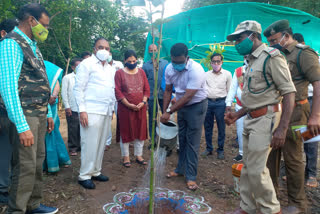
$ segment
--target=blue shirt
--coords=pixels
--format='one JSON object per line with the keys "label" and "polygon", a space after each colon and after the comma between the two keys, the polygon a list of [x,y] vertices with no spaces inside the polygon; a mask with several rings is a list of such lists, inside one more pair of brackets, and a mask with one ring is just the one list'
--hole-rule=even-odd
{"label": "blue shirt", "polygon": [[[153,99],[154,83],[154,76],[153,65],[152,60],[147,61],[149,62],[144,63],[142,68],[145,72],[147,77],[150,88],[150,98],[148,99],[152,100]],[[159,99],[163,99],[163,95],[164,91],[161,86],[162,81],[165,68],[168,63],[168,61],[160,59],[159,64],[158,81],[157,80],[158,90],[158,97]]]}
{"label": "blue shirt", "polygon": [[189,105],[200,102],[207,98],[207,91],[205,85],[206,80],[205,77],[205,72],[201,65],[191,59],[189,59],[185,68],[183,71],[177,71],[173,68],[172,64],[169,64],[166,69],[165,74],[166,85],[173,85],[175,88],[177,101],[183,97],[187,89],[197,90],[196,94],[193,97],[186,105]]}
{"label": "blue shirt", "polygon": [[[24,115],[19,96],[18,89],[18,81],[19,79],[24,57],[23,52],[18,43],[12,39],[4,39],[0,44],[0,94],[5,104],[9,119],[14,123],[17,129],[18,133],[21,133],[30,130],[29,126]],[[23,37],[27,42],[29,44],[35,55],[38,59],[38,57],[36,53],[37,43],[33,41],[19,29],[15,26],[14,31]],[[48,105],[48,113],[47,117],[52,117],[50,105]]]}

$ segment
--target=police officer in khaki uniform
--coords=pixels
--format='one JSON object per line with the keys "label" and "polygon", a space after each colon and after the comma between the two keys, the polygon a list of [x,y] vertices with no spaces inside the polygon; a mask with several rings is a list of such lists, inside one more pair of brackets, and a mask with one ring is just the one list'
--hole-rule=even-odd
{"label": "police officer in khaki uniform", "polygon": [[243,161],[244,165],[242,169],[240,181],[240,193],[241,199],[240,208],[233,213],[237,214],[256,213],[259,208],[261,213],[266,214],[281,213],[280,204],[277,198],[268,169],[266,164],[271,148],[279,148],[284,144],[289,122],[294,106],[295,88],[291,79],[291,75],[284,56],[275,48],[269,48],[261,42],[261,25],[255,21],[248,20],[240,23],[237,27],[235,32],[229,35],[227,39],[231,41],[235,41],[235,47],[239,54],[244,55],[249,54],[248,59],[249,63],[244,76],[244,84],[242,96],[242,100],[243,108],[237,112],[227,112],[224,119],[229,126],[242,116],[245,116],[244,120],[243,141]]}
{"label": "police officer in khaki uniform", "polygon": [[[281,150],[283,151],[287,178],[287,183],[289,206],[289,213],[300,213],[306,212],[306,197],[304,187],[304,171],[302,141],[296,138],[293,133],[292,126],[302,125],[306,125],[313,135],[318,135],[320,131],[320,67],[318,61],[318,57],[315,51],[308,46],[300,44],[292,38],[292,29],[290,28],[288,20],[280,20],[270,25],[264,32],[270,45],[282,51],[286,56],[293,81],[297,91],[295,98],[295,107],[292,115],[287,133],[285,145],[282,149],[273,150],[270,155],[268,165],[273,182],[276,189],[278,188],[279,168],[281,156]],[[314,89],[312,110],[310,115],[310,106],[307,99],[308,97],[308,83],[312,83]]]}

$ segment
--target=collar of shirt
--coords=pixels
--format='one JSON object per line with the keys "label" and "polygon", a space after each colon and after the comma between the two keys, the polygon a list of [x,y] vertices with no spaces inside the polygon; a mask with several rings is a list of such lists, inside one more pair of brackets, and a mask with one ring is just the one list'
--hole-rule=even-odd
{"label": "collar of shirt", "polygon": [[295,41],[290,44],[288,46],[285,50],[286,52],[290,53],[294,50],[295,46],[299,43]]}
{"label": "collar of shirt", "polygon": [[36,46],[37,44],[37,42],[33,40],[32,40],[24,33],[17,27],[15,27],[14,30],[14,32],[18,33],[18,34],[24,38],[30,46]]}
{"label": "collar of shirt", "polygon": [[[153,64],[152,60],[151,58],[148,62],[149,64]],[[159,59],[159,65],[160,63],[162,60],[163,59]]]}
{"label": "collar of shirt", "polygon": [[216,72],[212,70],[211,72],[215,75],[219,75],[222,74],[223,69],[221,67],[220,71]]}
{"label": "collar of shirt", "polygon": [[250,55],[256,58],[258,58],[263,51],[264,49],[265,51],[266,45],[265,44],[261,44],[255,51],[254,49],[254,52]]}

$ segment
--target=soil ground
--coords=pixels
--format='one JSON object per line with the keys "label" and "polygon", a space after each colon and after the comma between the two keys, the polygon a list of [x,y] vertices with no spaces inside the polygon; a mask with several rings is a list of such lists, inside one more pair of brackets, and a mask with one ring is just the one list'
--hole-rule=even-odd
{"label": "soil ground", "polygon": [[[81,187],[77,182],[80,164],[80,156],[71,157],[72,165],[68,168],[61,168],[61,171],[55,175],[44,175],[44,198],[43,203],[47,205],[59,207],[59,214],[103,214],[102,206],[113,201],[113,196],[119,192],[126,192],[135,187],[142,186],[143,181],[142,178],[147,168],[143,166],[136,164],[132,154],[131,160],[132,164],[131,168],[126,168],[122,166],[122,161],[120,155],[120,149],[119,144],[115,142],[115,134],[109,151],[105,151],[104,156],[102,174],[109,176],[110,180],[106,183],[96,182],[96,190],[87,190]],[[199,161],[197,181],[200,188],[196,192],[189,191],[186,187],[186,183],[182,177],[177,178],[167,179],[164,187],[173,190],[181,190],[191,195],[199,195],[205,197],[205,202],[212,207],[212,213],[217,214],[223,213],[230,211],[239,207],[240,196],[234,191],[231,169],[232,164],[234,163],[232,159],[238,154],[238,149],[234,147],[236,135],[236,130],[234,125],[226,128],[225,153],[225,160],[218,160],[215,153],[207,157],[199,157]],[[320,213],[320,187],[316,188],[306,188],[311,213]],[[175,168],[178,156],[175,152],[167,158],[166,165],[167,172]],[[65,142],[67,142],[67,128],[64,113],[60,111],[61,124],[60,129]],[[287,206],[286,185],[282,180],[280,197],[282,206]],[[145,160],[149,160],[150,152],[147,148],[148,144],[146,140],[144,151]],[[213,140],[215,148],[217,145],[217,131],[215,125]],[[201,140],[201,145],[200,152],[205,150],[204,133]],[[115,133],[115,120],[113,120],[113,133]],[[130,153],[133,154],[132,147]],[[166,176],[164,174],[156,176]]]}

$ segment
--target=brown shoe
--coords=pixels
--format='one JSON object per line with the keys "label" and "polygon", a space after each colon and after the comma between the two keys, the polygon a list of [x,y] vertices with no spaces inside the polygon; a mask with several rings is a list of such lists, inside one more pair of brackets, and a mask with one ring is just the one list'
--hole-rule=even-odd
{"label": "brown shoe", "polygon": [[232,212],[225,213],[228,214],[249,214],[240,208],[239,207],[236,211]]}

